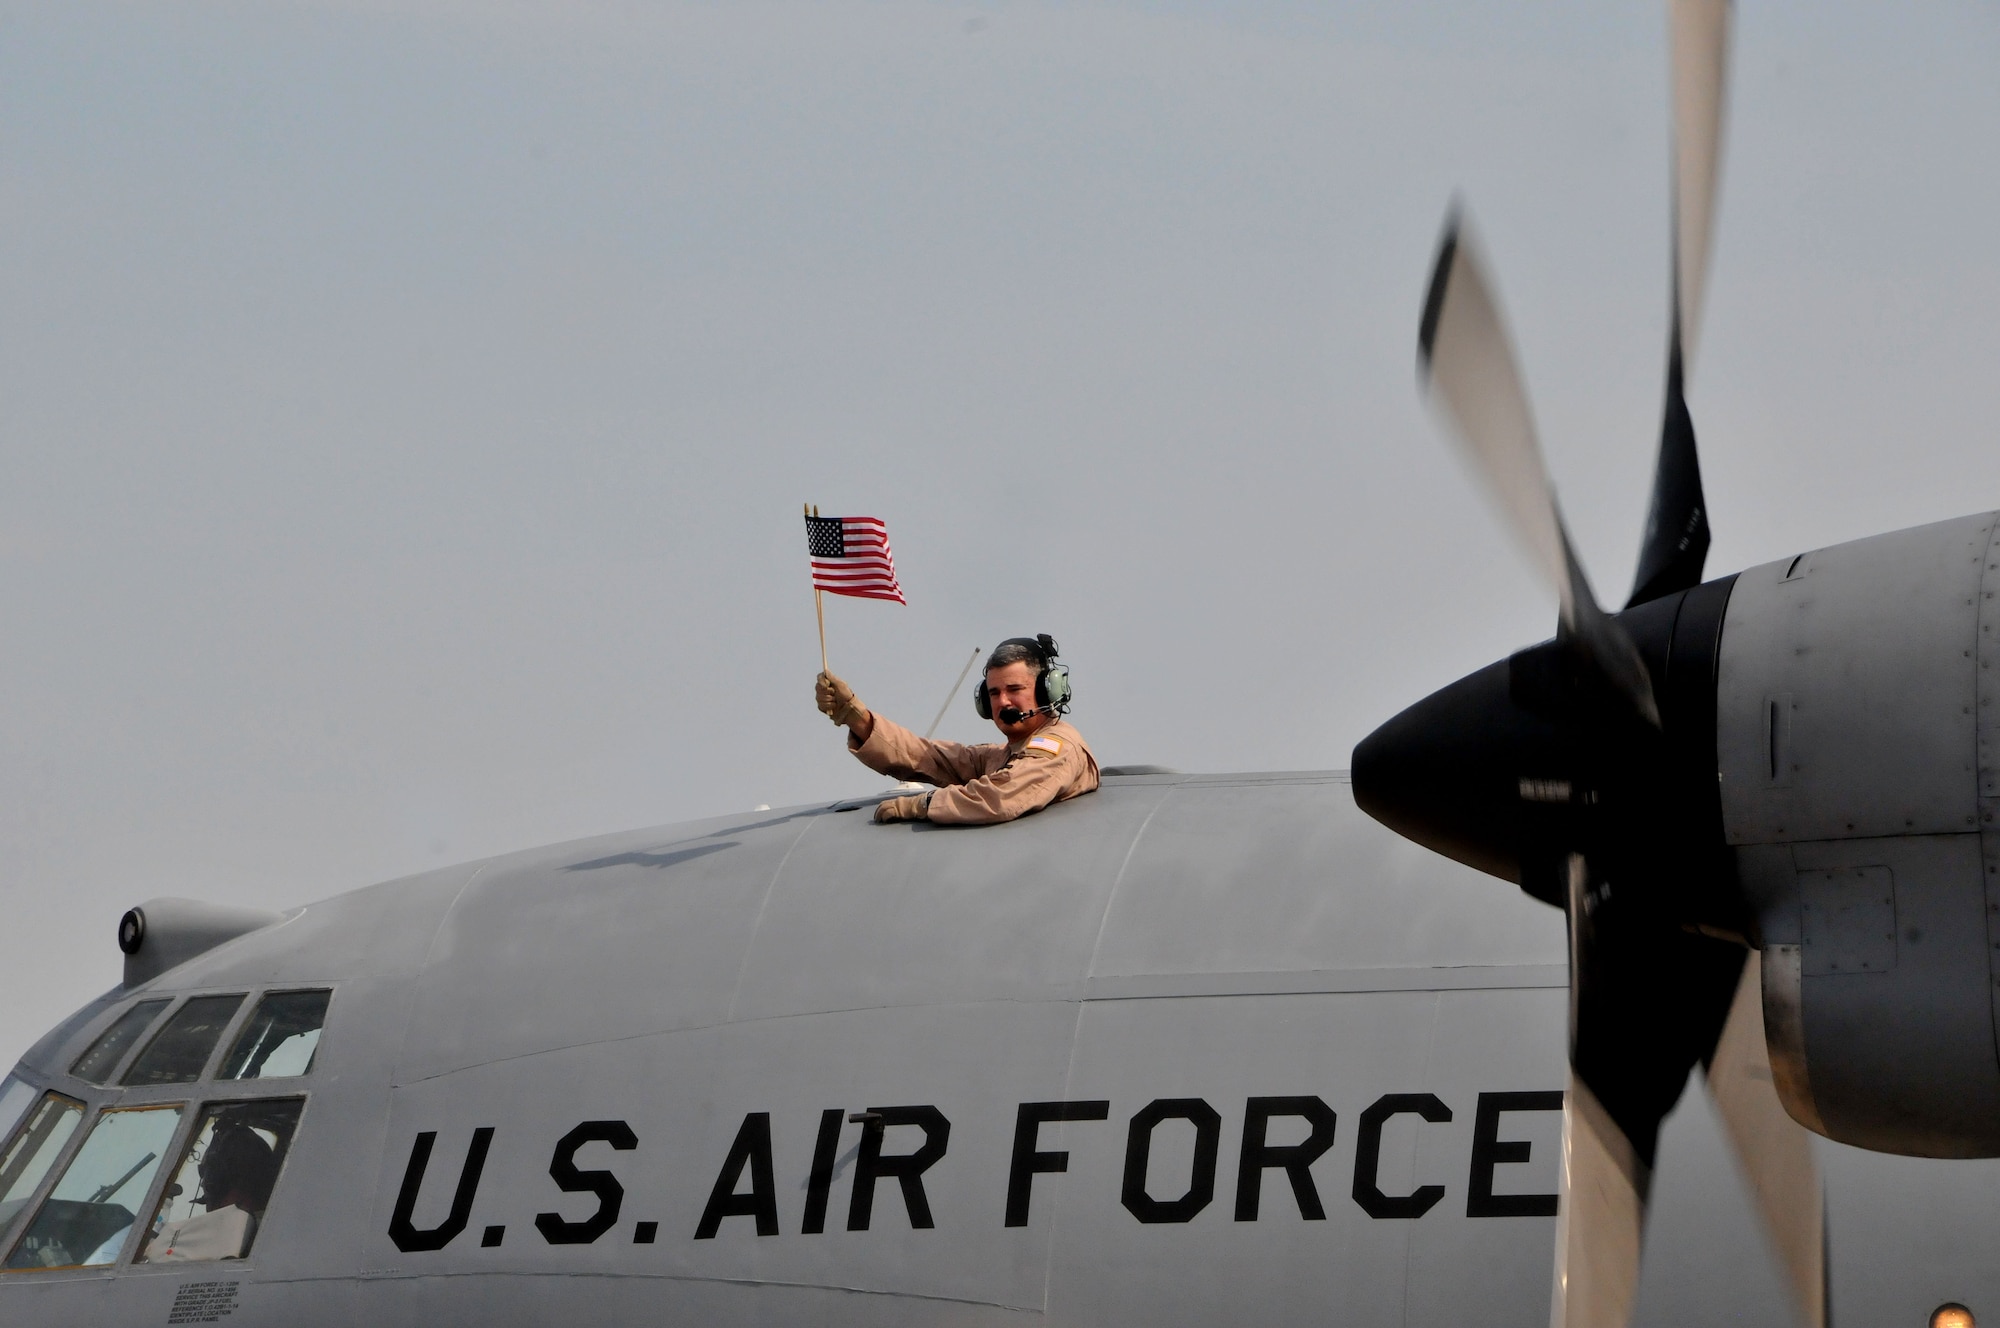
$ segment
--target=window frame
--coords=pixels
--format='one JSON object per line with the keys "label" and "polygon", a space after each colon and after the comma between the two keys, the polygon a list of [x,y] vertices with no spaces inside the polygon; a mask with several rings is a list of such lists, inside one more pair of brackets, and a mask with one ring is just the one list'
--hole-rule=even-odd
{"label": "window frame", "polygon": [[[158,1270],[166,1272],[185,1272],[191,1265],[186,1261],[142,1263],[138,1261],[139,1251],[164,1199],[164,1188],[180,1173],[196,1135],[213,1108],[263,1101],[297,1101],[299,1113],[272,1183],[269,1205],[275,1206],[310,1109],[310,1095],[301,1091],[291,1092],[195,1098],[172,1139],[171,1165],[164,1165],[147,1193],[147,1204],[142,1217],[135,1218],[133,1228],[117,1259],[108,1264],[91,1266],[98,1270]],[[261,1218],[249,1254],[233,1260],[196,1261],[204,1266],[225,1263],[238,1267],[250,1267],[264,1234],[264,1222]],[[240,1081],[217,1081],[224,1084]]]}
{"label": "window frame", "polygon": [[[192,1087],[208,1081],[219,1067],[219,1058],[239,1033],[246,1006],[250,1006],[263,999],[261,993],[239,987],[233,990],[226,988],[210,992],[196,991],[182,994],[148,1029],[149,1036],[144,1037],[121,1063],[116,1082],[104,1086],[124,1093],[136,1089],[160,1088],[183,1094],[191,1092]],[[193,1078],[174,1082],[147,1084],[128,1084],[124,1081],[156,1042],[166,1034],[180,1014],[194,1001],[232,997],[237,997],[238,1005],[221,1027]]]}
{"label": "window frame", "polygon": [[[235,1019],[227,1026],[204,1076],[196,1082],[223,1084],[283,1083],[302,1081],[309,1077],[323,1047],[335,992],[335,984],[302,984],[304,985],[274,986],[253,990]],[[221,1073],[237,1043],[266,1000],[278,996],[322,992],[326,994],[327,1001],[319,1027],[320,1037],[314,1046],[307,1070],[298,1075],[223,1079]]]}
{"label": "window frame", "polygon": [[36,1085],[34,1081],[13,1070],[0,1076],[0,1100],[4,1100],[8,1086],[17,1085],[27,1090],[27,1104],[15,1119],[0,1125],[0,1150],[4,1150],[14,1135],[16,1127],[24,1123],[34,1107],[46,1090]]}
{"label": "window frame", "polygon": [[105,1071],[105,1079],[101,1084],[77,1074],[76,1066],[96,1043],[130,1012],[146,1001],[163,999],[156,993],[140,993],[136,1000],[119,1003],[112,1007],[107,1018],[93,1024],[88,1037],[78,1039],[64,1063],[62,1073],[64,1077],[103,1091],[116,1091],[123,1073],[140,1049],[147,1044],[177,1006],[178,998],[170,996],[134,1040]]}
{"label": "window frame", "polygon": [[167,1100],[130,1103],[119,1102],[86,1107],[85,1118],[67,1143],[60,1158],[38,1185],[33,1200],[21,1210],[26,1221],[18,1220],[0,1251],[0,1278],[23,1274],[74,1274],[96,1276],[125,1266],[133,1251],[133,1240],[141,1223],[140,1212],[149,1216],[158,1203],[167,1168],[163,1161],[142,1193],[131,1228],[115,1259],[103,1264],[77,1264],[38,1268],[9,1268],[5,1262],[26,1235],[54,1190],[66,1176],[77,1155],[107,1116],[127,1112],[175,1108],[180,1112],[174,1131],[168,1137],[166,1157],[178,1156],[188,1129],[190,1101]]}
{"label": "window frame", "polygon": [[[51,1085],[40,1085],[34,1103],[0,1145],[0,1149],[11,1143],[28,1124],[38,1106],[51,1096],[77,1103],[81,1109],[77,1126],[66,1139],[49,1167],[27,1196],[20,1210],[0,1226],[0,1264],[11,1250],[16,1238],[21,1236],[60,1176],[66,1172],[74,1155],[94,1124],[99,1113],[97,1104],[84,1095]],[[35,1082],[16,1073],[15,1077],[31,1084]],[[8,1271],[0,1265],[0,1274]]]}

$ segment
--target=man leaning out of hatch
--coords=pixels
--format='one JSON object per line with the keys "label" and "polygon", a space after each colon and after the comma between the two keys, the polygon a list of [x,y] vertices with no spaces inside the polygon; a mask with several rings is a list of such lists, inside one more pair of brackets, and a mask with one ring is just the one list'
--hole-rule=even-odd
{"label": "man leaning out of hatch", "polygon": [[1062,717],[1071,702],[1068,675],[1050,635],[1005,640],[992,652],[973,698],[980,717],[990,719],[1006,741],[972,746],[926,739],[863,706],[848,683],[829,673],[817,675],[817,708],[848,730],[848,749],[865,765],[881,774],[939,785],[932,792],[884,800],[875,810],[876,822],[929,820],[940,824],[981,825],[1008,821],[1099,788],[1099,766],[1079,733]]}

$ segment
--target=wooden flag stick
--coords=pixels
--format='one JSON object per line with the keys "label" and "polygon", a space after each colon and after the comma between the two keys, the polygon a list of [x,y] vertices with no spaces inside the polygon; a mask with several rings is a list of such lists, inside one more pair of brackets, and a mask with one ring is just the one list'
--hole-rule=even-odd
{"label": "wooden flag stick", "polygon": [[[815,585],[814,593],[823,673],[830,673],[827,658],[825,636],[823,601],[823,591]],[[806,504],[806,516],[818,516],[816,505]]]}
{"label": "wooden flag stick", "polygon": [[822,661],[822,672],[830,673],[827,660],[826,651],[823,605],[823,591],[816,588],[815,593],[816,612],[818,619],[820,646]]}
{"label": "wooden flag stick", "polygon": [[975,646],[966,664],[948,692],[944,702],[929,728],[923,736],[926,741],[930,740],[949,709],[952,699],[957,695],[979,654],[979,648]]}

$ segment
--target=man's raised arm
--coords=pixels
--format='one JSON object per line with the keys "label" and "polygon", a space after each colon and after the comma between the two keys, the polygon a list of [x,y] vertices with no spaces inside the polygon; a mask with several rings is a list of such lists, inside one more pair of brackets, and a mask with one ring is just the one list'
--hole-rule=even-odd
{"label": "man's raised arm", "polygon": [[831,673],[820,673],[815,691],[818,708],[835,723],[849,728],[848,747],[857,759],[874,771],[902,780],[919,780],[941,786],[964,783],[985,774],[995,765],[994,757],[1000,750],[996,744],[978,747],[923,739],[897,723],[872,713],[859,700],[850,685]]}

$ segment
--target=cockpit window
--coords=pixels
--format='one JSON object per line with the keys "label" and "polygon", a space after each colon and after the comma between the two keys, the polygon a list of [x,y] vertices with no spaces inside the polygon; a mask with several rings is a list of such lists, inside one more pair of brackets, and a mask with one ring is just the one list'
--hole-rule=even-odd
{"label": "cockpit window", "polygon": [[83,1103],[54,1093],[47,1094],[28,1117],[26,1123],[5,1151],[0,1153],[0,1236],[4,1233],[32,1197],[83,1118]]}
{"label": "cockpit window", "polygon": [[330,990],[273,993],[265,996],[241,1032],[218,1077],[227,1080],[292,1077],[304,1075],[311,1069],[330,997]]}
{"label": "cockpit window", "polygon": [[164,998],[139,1002],[126,1011],[79,1057],[72,1067],[72,1074],[87,1082],[100,1085],[107,1082],[128,1050],[135,1044],[153,1020],[170,1002]]}
{"label": "cockpit window", "polygon": [[24,1114],[35,1096],[35,1090],[28,1084],[10,1075],[0,1082],[0,1144],[4,1143],[14,1126]]}
{"label": "cockpit window", "polygon": [[112,1263],[119,1257],[135,1219],[135,1210],[147,1192],[177,1129],[183,1108],[179,1105],[105,1110],[5,1262],[8,1269],[92,1266]]}
{"label": "cockpit window", "polygon": [[187,1083],[199,1078],[217,1041],[245,997],[240,993],[230,995],[194,997],[184,1003],[153,1038],[128,1069],[121,1082],[127,1086]]}
{"label": "cockpit window", "polygon": [[151,1233],[136,1262],[155,1263],[205,1261],[246,1257],[250,1252],[301,1114],[304,1099],[267,1099],[250,1102],[211,1104],[206,1108],[148,1229]]}

